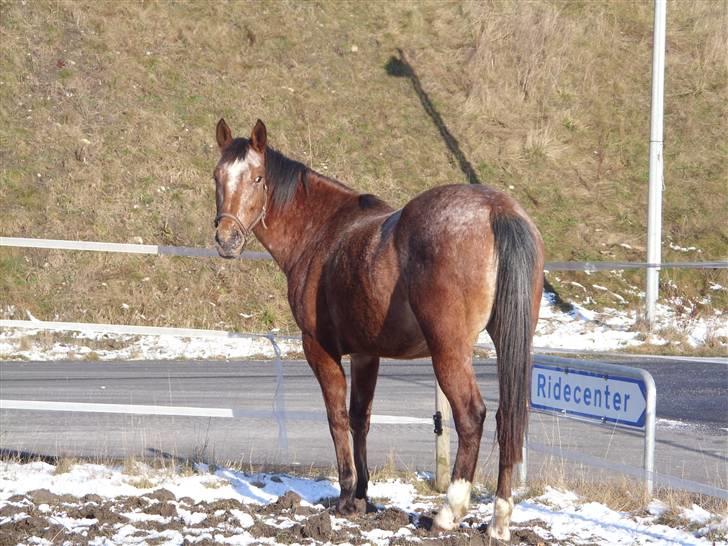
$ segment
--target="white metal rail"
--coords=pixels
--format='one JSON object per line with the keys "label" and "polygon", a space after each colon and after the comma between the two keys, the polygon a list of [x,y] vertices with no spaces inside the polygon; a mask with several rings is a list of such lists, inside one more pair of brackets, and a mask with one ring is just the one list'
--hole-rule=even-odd
{"label": "white metal rail", "polygon": [[[124,253],[147,255],[195,257],[219,257],[215,249],[196,247],[152,245],[51,239],[46,239],[11,237],[0,237],[0,246],[24,248]],[[679,269],[723,269],[728,268],[728,260],[697,261],[653,263],[641,262],[547,262],[544,267],[548,271],[609,271],[613,270],[674,268]],[[245,251],[241,254],[240,259],[261,260],[270,260],[273,258],[267,252]]]}

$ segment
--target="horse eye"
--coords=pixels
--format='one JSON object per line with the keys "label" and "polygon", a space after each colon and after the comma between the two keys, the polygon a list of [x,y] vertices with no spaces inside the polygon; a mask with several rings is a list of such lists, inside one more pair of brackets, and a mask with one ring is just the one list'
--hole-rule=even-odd
{"label": "horse eye", "polygon": [[255,183],[259,183],[262,179],[262,176],[257,176],[255,179]]}

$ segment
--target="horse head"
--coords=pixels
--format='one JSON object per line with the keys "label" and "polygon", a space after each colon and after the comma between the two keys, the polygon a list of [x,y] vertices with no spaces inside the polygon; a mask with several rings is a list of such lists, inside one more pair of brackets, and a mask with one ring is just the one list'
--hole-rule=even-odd
{"label": "horse head", "polygon": [[215,230],[215,241],[218,252],[223,258],[235,258],[239,256],[254,229],[261,223],[264,227],[268,201],[268,186],[265,178],[266,172],[265,160],[267,135],[266,128],[262,121],[258,119],[252,131],[250,139],[234,138],[230,129],[224,120],[220,118],[216,130],[216,138],[220,149],[221,155],[213,174],[216,186],[216,200],[217,210],[214,224]]}

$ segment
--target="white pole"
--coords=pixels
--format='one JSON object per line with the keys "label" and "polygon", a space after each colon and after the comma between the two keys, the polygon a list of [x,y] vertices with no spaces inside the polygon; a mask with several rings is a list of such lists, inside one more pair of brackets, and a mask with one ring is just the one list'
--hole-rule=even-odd
{"label": "white pole", "polygon": [[656,389],[653,378],[649,374],[645,377],[646,391],[646,410],[645,433],[644,458],[645,480],[645,492],[647,497],[651,499],[653,495],[654,485],[654,461],[655,439],[656,407]]}
{"label": "white pole", "polygon": [[522,462],[517,465],[517,472],[519,484],[521,486],[525,486],[527,482],[528,464],[528,425],[524,433],[524,437],[522,451]]}
{"label": "white pole", "polygon": [[436,450],[435,489],[440,492],[447,491],[450,481],[450,434],[449,436],[451,409],[449,402],[436,380],[436,410],[440,415],[442,432],[436,436]]}
{"label": "white pole", "polygon": [[[663,179],[663,126],[666,13],[666,0],[654,0],[653,58],[652,69],[651,126],[649,154],[649,182],[647,248],[647,264],[659,264],[661,260],[661,214]],[[658,296],[659,267],[648,267],[646,274],[646,316],[650,327],[654,326],[656,301]]]}

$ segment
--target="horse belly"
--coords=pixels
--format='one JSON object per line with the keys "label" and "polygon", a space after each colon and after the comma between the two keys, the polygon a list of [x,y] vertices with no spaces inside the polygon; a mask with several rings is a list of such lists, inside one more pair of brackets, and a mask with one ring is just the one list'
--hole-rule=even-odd
{"label": "horse belly", "polygon": [[407,359],[423,357],[430,355],[427,343],[414,314],[408,304],[404,304],[396,315],[392,316],[385,322],[377,339],[377,344],[380,349],[380,355],[386,357]]}
{"label": "horse belly", "polygon": [[[346,306],[337,312],[337,328],[342,344],[342,354],[360,353],[392,358],[416,358],[430,355],[428,346],[414,314],[402,291],[395,288],[389,297],[382,295],[381,285],[379,290],[366,296],[361,293],[352,297]],[[377,294],[384,297],[377,298]]]}
{"label": "horse belly", "polygon": [[430,352],[426,341],[419,327],[413,328],[404,328],[400,326],[388,326],[377,332],[372,332],[366,336],[356,336],[360,338],[350,340],[349,346],[345,353],[360,353],[374,355],[382,357],[408,359],[419,358],[429,356]]}

